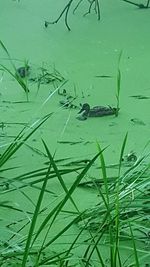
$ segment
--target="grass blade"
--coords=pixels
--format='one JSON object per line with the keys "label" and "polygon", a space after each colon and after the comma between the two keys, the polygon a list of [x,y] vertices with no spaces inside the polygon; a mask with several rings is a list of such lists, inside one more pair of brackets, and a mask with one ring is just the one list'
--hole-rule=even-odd
{"label": "grass blade", "polygon": [[37,219],[40,209],[44,195],[44,194],[46,187],[49,175],[52,165],[50,164],[48,168],[47,173],[44,180],[40,193],[38,199],[33,216],[30,227],[27,240],[24,253],[22,264],[22,267],[26,267],[26,265],[27,261],[30,248],[30,246],[31,242],[35,227]]}
{"label": "grass blade", "polygon": [[103,194],[103,200],[105,204],[106,208],[108,208],[109,204],[109,193],[107,179],[106,167],[105,162],[103,155],[102,150],[99,143],[97,141],[97,144],[99,152],[101,152],[100,154],[100,158],[102,173],[104,183],[106,196],[106,200]]}
{"label": "grass blade", "polygon": [[[78,185],[87,172],[93,164],[94,162],[100,154],[102,152],[99,152],[86,166],[82,172],[78,175],[75,181],[64,198],[63,200],[58,203],[58,205],[53,208],[53,209],[47,216],[44,220],[42,224],[40,226],[37,232],[33,241],[33,244],[37,238],[47,224],[54,214],[56,214],[55,215],[51,223],[51,225],[52,225],[55,219],[62,209],[72,194],[75,190]],[[44,246],[43,250],[44,249],[49,246],[49,243],[48,243]]]}
{"label": "grass blade", "polygon": [[[56,164],[55,163],[55,162],[49,150],[44,141],[45,140],[42,140],[46,151],[48,156],[53,168],[57,178],[58,178],[59,181],[66,194],[68,194],[68,190],[64,182],[58,169]],[[73,199],[72,198],[71,196],[70,199],[73,205],[78,212],[79,212],[79,211]]]}
{"label": "grass blade", "polygon": [[49,114],[45,116],[41,119],[35,122],[31,127],[34,126],[33,130],[32,130],[27,134],[24,133],[24,127],[23,129],[9,146],[5,151],[0,157],[0,169],[16,152],[30,137],[41,125],[47,121],[52,114],[51,112],[50,114]]}
{"label": "grass blade", "polygon": [[127,223],[129,223],[129,227],[130,229],[131,235],[133,246],[135,259],[136,267],[140,267],[140,264],[139,263],[137,251],[135,241],[132,229],[130,222]]}

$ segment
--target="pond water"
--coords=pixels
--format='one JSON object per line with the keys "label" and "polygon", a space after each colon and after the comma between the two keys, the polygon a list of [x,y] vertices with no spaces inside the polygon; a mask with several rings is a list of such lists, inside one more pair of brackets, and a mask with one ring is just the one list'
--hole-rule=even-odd
{"label": "pond water", "polygon": [[[52,113],[50,117],[2,167],[2,186],[9,184],[10,188],[1,188],[1,201],[7,204],[1,211],[2,217],[1,226],[2,246],[4,241],[12,243],[6,248],[1,247],[4,254],[12,252],[11,247],[22,250],[23,243],[26,239],[29,225],[39,193],[42,183],[37,183],[38,189],[28,184],[31,180],[19,182],[18,176],[36,169],[46,167],[45,163],[49,160],[42,141],[43,139],[53,156],[55,152],[55,159],[67,159],[58,163],[58,168],[68,168],[66,163],[72,163],[73,168],[81,166],[78,161],[84,160],[82,167],[98,152],[98,142],[102,148],[106,148],[104,154],[106,165],[111,166],[118,164],[124,137],[128,132],[128,138],[125,150],[126,155],[133,151],[137,158],[141,155],[145,156],[149,153],[150,121],[150,77],[149,73],[150,55],[149,51],[150,43],[149,31],[150,19],[150,9],[141,9],[134,5],[121,1],[100,1],[101,18],[99,22],[94,10],[86,16],[82,16],[87,12],[90,1],[82,1],[74,15],[72,11],[78,1],[74,1],[68,16],[68,21],[71,31],[67,30],[63,17],[55,24],[44,27],[44,21],[54,21],[60,14],[64,7],[69,1],[40,0],[20,1],[5,0],[1,3],[0,18],[1,30],[0,39],[7,49],[8,54],[1,44],[0,53],[0,62],[1,66],[0,79],[0,107],[1,111],[0,126],[0,154],[2,155],[14,139],[25,126],[25,134],[28,134],[33,127],[34,123],[48,114]],[[92,118],[88,117],[85,121],[76,118],[81,107],[84,103],[89,103],[91,107],[96,106],[116,107],[117,82],[118,68],[121,74],[120,89],[120,107],[118,116],[112,116]],[[95,206],[101,199],[98,190],[90,189],[85,189],[81,187],[76,190],[73,195],[76,204],[80,211]],[[59,182],[55,179],[49,182],[42,204],[42,208],[46,208],[46,215],[65,194]],[[16,80],[3,66],[7,68],[14,74],[14,69],[24,66],[26,61],[30,67],[30,74],[25,80],[29,89],[28,97]],[[75,226],[50,251],[55,251],[58,245],[58,252],[67,249],[67,245],[78,233],[79,229]],[[64,80],[51,82],[37,80],[43,67],[50,73],[56,73]],[[72,265],[57,265],[61,266],[90,266],[76,259],[78,254],[81,259],[85,245],[85,235],[81,241],[81,249],[77,246]],[[132,242],[128,240],[122,245],[121,249],[124,261],[124,266],[131,266],[132,260],[128,260],[128,250]],[[69,216],[61,214],[52,231],[52,236],[70,220]],[[85,179],[97,178],[101,177],[101,170],[93,165]],[[77,176],[78,171],[65,176],[65,183],[69,189]],[[105,260],[105,266],[112,266],[107,258],[108,243],[103,240],[102,253]],[[139,250],[145,261],[139,266],[149,266],[150,259],[144,254],[145,248],[140,242]],[[77,108],[72,107],[66,108],[60,105],[60,101],[66,101],[68,97]],[[113,177],[119,172],[117,168],[108,168],[107,172],[108,176]],[[64,209],[74,210],[73,204],[67,204]],[[91,266],[104,266],[95,260]],[[27,266],[35,266],[31,258]],[[38,226],[43,219],[44,215],[39,218]],[[1,266],[6,266],[1,260]],[[150,224],[146,224],[147,230]],[[17,264],[21,264],[20,258]],[[52,264],[47,266],[58,266]],[[17,257],[14,262],[16,265]]]}

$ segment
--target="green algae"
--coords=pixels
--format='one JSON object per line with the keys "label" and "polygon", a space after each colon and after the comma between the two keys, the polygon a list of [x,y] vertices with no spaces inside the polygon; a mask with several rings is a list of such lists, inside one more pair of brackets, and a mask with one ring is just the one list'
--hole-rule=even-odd
{"label": "green algae", "polygon": [[[50,232],[44,226],[43,233],[28,254],[28,260],[25,266],[40,266],[46,264],[52,266],[104,266],[114,266],[120,255],[122,266],[134,266],[139,263],[143,267],[149,265],[149,158],[144,156],[150,152],[148,146],[142,151],[149,138],[149,32],[148,23],[149,9],[136,12],[132,5],[125,5],[121,2],[108,1],[102,1],[102,14],[101,21],[97,22],[93,16],[82,17],[87,6],[82,3],[74,16],[70,13],[69,22],[72,30],[69,34],[65,28],[63,22],[44,29],[43,24],[45,17],[55,19],[64,6],[65,1],[59,2],[54,1],[50,3],[34,0],[29,3],[23,0],[18,3],[13,1],[3,3],[3,12],[0,19],[2,27],[1,39],[6,46],[13,61],[19,66],[23,66],[27,57],[35,72],[42,75],[38,69],[46,63],[51,66],[56,66],[57,73],[46,67],[48,81],[52,80],[51,73],[63,77],[61,81],[45,83],[45,72],[40,81],[35,79],[31,84],[27,102],[25,90],[20,90],[20,85],[13,76],[1,70],[0,83],[0,106],[1,110],[0,129],[0,145],[1,163],[5,164],[1,169],[1,181],[0,186],[1,192],[1,266],[12,266],[16,264],[22,266],[22,260],[29,230],[39,195],[47,173],[50,160],[45,152],[41,139],[45,141],[52,155],[55,155],[54,160],[68,190],[70,189],[83,169],[87,167],[97,150],[96,142],[100,142],[101,147],[109,146],[104,152],[105,165],[94,163],[77,186],[72,196],[81,214],[78,214],[71,204],[66,204],[61,211]],[[71,106],[64,108],[59,102],[68,100],[67,96],[71,96],[72,104],[78,107],[87,101],[94,105],[116,105],[116,89],[120,87],[121,80],[121,89],[119,99],[119,116],[114,118],[92,118],[84,122],[76,120],[77,110]],[[48,184],[45,189],[41,209],[37,217],[37,229],[35,226],[35,234],[48,214],[67,196],[57,178],[56,172],[52,170],[48,178]],[[27,139],[18,139],[18,133],[24,128],[27,135],[32,131],[34,123],[51,112],[52,116]],[[127,130],[129,134],[125,149],[124,162],[121,158],[119,154],[121,144]],[[2,48],[1,53],[1,65],[15,72]],[[123,49],[118,75],[118,85],[116,85],[116,74],[118,66],[118,58]],[[50,244],[46,251],[41,251],[43,237],[48,238],[45,244]],[[137,160],[128,162],[129,151],[134,151]],[[110,217],[110,211],[105,204],[106,191],[110,202],[112,221]],[[99,171],[107,169],[107,179],[104,186],[103,178]],[[121,162],[121,183],[117,178]],[[59,95],[59,84],[62,92],[67,92],[67,95]],[[119,221],[114,213],[119,209]],[[119,183],[119,193],[115,190]],[[11,154],[10,147],[15,149]],[[100,79],[94,79],[98,74]],[[63,84],[65,78],[68,82]],[[12,30],[14,35],[12,40]]]}

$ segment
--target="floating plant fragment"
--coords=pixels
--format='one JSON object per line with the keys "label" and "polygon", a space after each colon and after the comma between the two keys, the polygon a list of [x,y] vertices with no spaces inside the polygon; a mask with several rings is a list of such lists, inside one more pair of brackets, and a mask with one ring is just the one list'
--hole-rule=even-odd
{"label": "floating plant fragment", "polygon": [[32,76],[29,80],[35,82],[42,84],[47,84],[55,82],[61,82],[65,80],[65,79],[61,74],[59,71],[54,68],[51,70],[45,67],[40,67],[39,69],[39,73],[36,74]]}
{"label": "floating plant fragment", "polygon": [[[65,24],[68,30],[70,31],[71,29],[68,23],[68,17],[70,10],[71,7],[73,2],[75,1],[73,0],[69,0],[68,2],[56,20],[52,21],[45,21],[45,23],[44,24],[47,29],[48,25],[57,24],[64,14],[64,16]],[[97,19],[100,20],[100,7],[99,0],[91,0],[93,1],[88,1],[89,6],[88,10],[89,11],[85,13],[84,16],[86,16],[86,15],[91,13],[93,6],[94,8],[95,14],[97,15]],[[73,10],[73,13],[75,13],[75,12],[83,0],[80,0],[77,4]]]}
{"label": "floating plant fragment", "polygon": [[137,4],[139,3],[135,3],[131,1],[127,0],[123,0],[123,1],[133,5],[136,6],[141,9],[145,9],[149,8],[149,6],[150,0],[147,0],[147,4],[145,5],[142,3]]}
{"label": "floating plant fragment", "polygon": [[82,140],[80,141],[57,141],[57,143],[64,144],[68,144],[72,145],[79,144],[85,142]]}
{"label": "floating plant fragment", "polygon": [[150,97],[142,95],[132,95],[134,96],[130,96],[130,97],[141,100],[150,99]]}
{"label": "floating plant fragment", "polygon": [[134,122],[133,123],[138,125],[145,126],[146,124],[141,120],[137,118],[134,118],[130,120],[132,121],[130,122]]}
{"label": "floating plant fragment", "polygon": [[95,75],[96,78],[113,78],[113,76],[109,75]]}

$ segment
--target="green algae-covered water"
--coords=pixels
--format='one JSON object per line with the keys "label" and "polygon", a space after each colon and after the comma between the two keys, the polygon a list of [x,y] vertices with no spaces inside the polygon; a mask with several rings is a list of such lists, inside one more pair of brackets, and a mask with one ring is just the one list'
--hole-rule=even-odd
{"label": "green algae-covered water", "polygon": [[[122,1],[103,0],[99,2],[93,1],[90,15],[82,16],[87,12],[92,1],[82,0],[74,15],[73,10],[77,5],[79,1],[73,0],[69,10],[68,21],[71,31],[67,30],[63,16],[56,24],[49,24],[46,29],[43,22],[56,20],[69,1],[36,0],[28,1],[23,0],[17,1],[8,0],[1,3],[0,20],[1,27],[0,36],[1,43],[0,52],[0,107],[1,111],[0,124],[0,168],[1,173],[0,192],[1,196],[0,203],[1,214],[0,223],[1,249],[0,266],[136,266],[148,267],[150,262],[149,249],[150,206],[149,197],[150,186],[149,182],[150,90],[150,78],[149,73],[150,55],[149,51],[150,43],[149,31],[150,15],[150,8],[138,8],[138,4],[146,5],[145,1],[141,2],[137,0],[136,5]],[[96,106],[117,107],[118,76],[120,84],[119,105],[119,115],[115,115],[78,120],[77,115],[84,103],[89,103],[91,107]],[[28,75],[20,79],[30,91],[25,91],[16,79],[16,70],[26,64],[30,66]],[[99,22],[94,9],[95,3],[99,3],[101,17]],[[103,148],[103,156],[94,161],[93,157]],[[49,117],[41,126],[37,127],[49,115]],[[59,103],[69,103],[67,107]],[[124,138],[128,132],[127,140]],[[36,126],[37,130],[33,132]]]}

